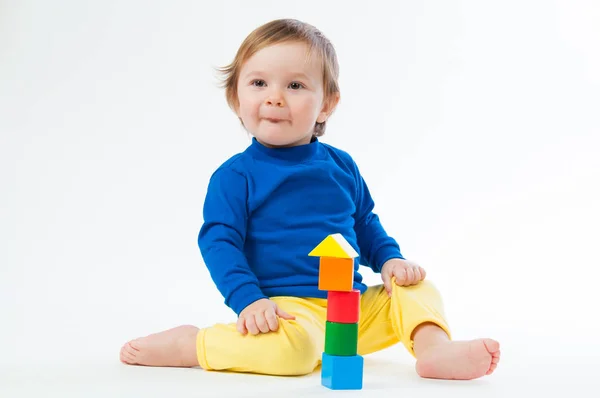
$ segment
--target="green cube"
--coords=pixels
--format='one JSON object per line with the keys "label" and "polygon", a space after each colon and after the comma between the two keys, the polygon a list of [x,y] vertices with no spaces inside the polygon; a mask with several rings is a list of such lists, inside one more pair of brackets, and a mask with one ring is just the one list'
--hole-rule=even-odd
{"label": "green cube", "polygon": [[358,323],[346,324],[326,321],[325,340],[325,345],[324,350],[326,354],[334,356],[352,356],[357,355],[358,333]]}

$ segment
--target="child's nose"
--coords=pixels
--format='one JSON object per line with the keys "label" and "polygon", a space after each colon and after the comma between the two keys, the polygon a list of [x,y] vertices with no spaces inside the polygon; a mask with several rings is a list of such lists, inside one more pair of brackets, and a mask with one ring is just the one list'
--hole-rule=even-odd
{"label": "child's nose", "polygon": [[278,93],[271,93],[267,98],[265,104],[270,106],[283,107],[284,105],[284,101],[282,96]]}

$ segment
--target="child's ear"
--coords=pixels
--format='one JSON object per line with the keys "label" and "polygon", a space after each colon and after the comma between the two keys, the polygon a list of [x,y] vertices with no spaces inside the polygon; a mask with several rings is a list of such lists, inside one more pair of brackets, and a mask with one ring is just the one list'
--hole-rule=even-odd
{"label": "child's ear", "polygon": [[322,109],[318,116],[317,121],[319,123],[324,123],[333,112],[337,106],[339,102],[340,98],[340,93],[335,94],[325,101]]}

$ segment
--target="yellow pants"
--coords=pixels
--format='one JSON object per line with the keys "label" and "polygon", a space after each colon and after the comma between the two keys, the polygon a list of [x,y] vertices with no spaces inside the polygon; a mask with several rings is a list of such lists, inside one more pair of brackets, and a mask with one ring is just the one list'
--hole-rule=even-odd
{"label": "yellow pants", "polygon": [[[235,323],[214,325],[200,330],[197,336],[197,353],[200,366],[206,370],[246,372],[274,375],[304,375],[312,372],[320,365],[322,353],[324,349],[327,303],[325,299],[286,297],[273,297],[272,299],[281,309],[294,316],[296,320],[287,320],[279,319],[279,328],[276,332],[254,335],[242,335],[237,331]],[[412,333],[419,324],[429,322],[437,324],[451,337],[449,328],[443,314],[442,300],[436,288],[428,281],[423,281],[416,285],[402,288],[394,283],[391,299],[382,285],[369,287],[361,297],[358,344],[358,355],[364,355],[378,351],[401,342],[414,357]]]}

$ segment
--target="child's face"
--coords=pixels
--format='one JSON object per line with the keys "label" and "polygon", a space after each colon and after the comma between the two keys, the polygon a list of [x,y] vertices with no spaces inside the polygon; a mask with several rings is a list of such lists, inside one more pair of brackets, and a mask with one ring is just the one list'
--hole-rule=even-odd
{"label": "child's face", "polygon": [[323,80],[322,66],[318,57],[314,56],[307,61],[306,55],[308,47],[302,43],[284,43],[266,47],[254,54],[241,68],[237,86],[239,104],[237,112],[247,130],[262,144],[270,147],[302,145],[310,142],[316,122],[324,122],[327,115],[324,105]]}

